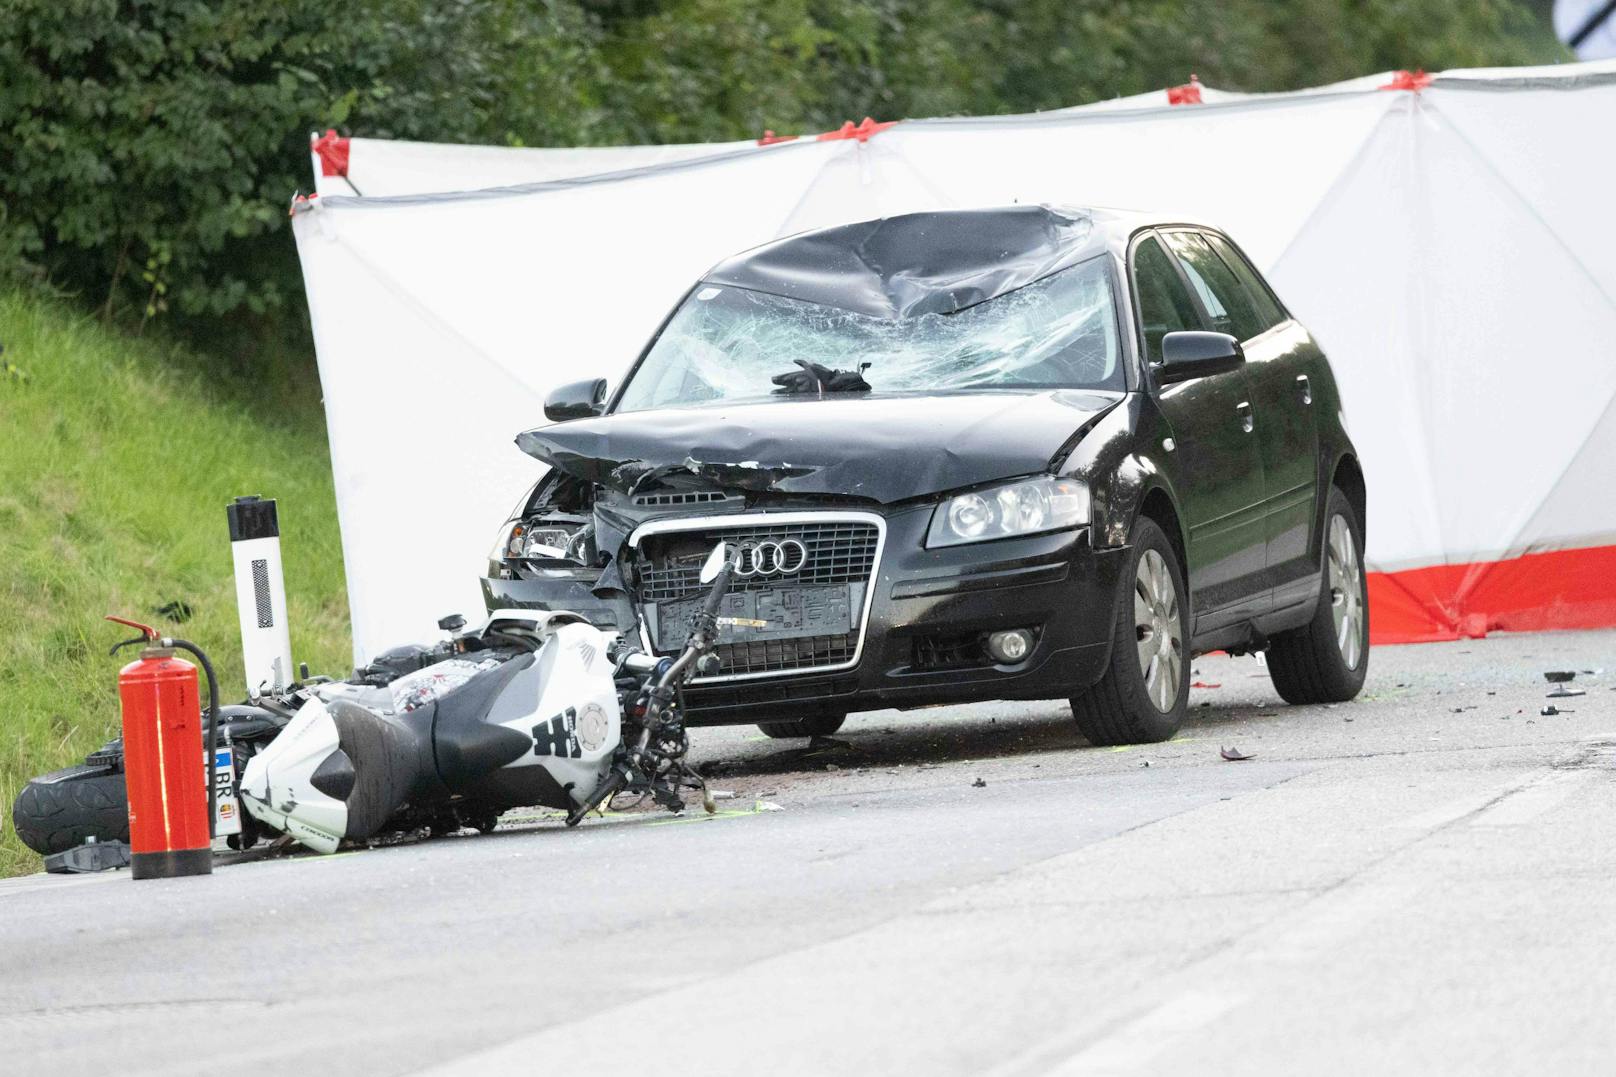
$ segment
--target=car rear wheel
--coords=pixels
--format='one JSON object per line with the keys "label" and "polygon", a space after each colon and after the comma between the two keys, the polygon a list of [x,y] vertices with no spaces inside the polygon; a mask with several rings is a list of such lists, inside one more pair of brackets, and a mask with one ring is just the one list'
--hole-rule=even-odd
{"label": "car rear wheel", "polygon": [[1368,664],[1369,615],[1362,552],[1363,531],[1350,502],[1340,489],[1332,487],[1327,508],[1322,588],[1319,604],[1311,621],[1300,628],[1274,635],[1266,658],[1272,682],[1282,698],[1293,705],[1351,700],[1363,688]]}
{"label": "car rear wheel", "polygon": [[800,718],[759,723],[758,727],[766,736],[776,739],[797,739],[831,735],[838,731],[846,720],[846,714],[841,715],[816,715]]}
{"label": "car rear wheel", "polygon": [[1187,705],[1189,669],[1189,619],[1182,567],[1167,535],[1155,521],[1143,517],[1135,523],[1132,538],[1132,557],[1114,616],[1111,659],[1104,677],[1070,704],[1079,729],[1094,746],[1160,742],[1171,738],[1181,726]]}

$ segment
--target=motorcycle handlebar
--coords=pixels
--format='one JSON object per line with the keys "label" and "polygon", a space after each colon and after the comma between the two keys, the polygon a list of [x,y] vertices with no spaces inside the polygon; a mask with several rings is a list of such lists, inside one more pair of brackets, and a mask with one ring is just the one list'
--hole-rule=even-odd
{"label": "motorcycle handlebar", "polygon": [[718,610],[727,591],[733,572],[733,565],[727,562],[716,576],[708,597],[703,607],[703,614],[708,618],[716,617]]}

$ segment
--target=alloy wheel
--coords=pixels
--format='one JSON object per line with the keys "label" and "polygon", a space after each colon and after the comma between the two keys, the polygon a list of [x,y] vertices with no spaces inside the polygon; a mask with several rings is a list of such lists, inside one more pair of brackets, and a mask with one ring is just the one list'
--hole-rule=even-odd
{"label": "alloy wheel", "polygon": [[1332,517],[1328,537],[1328,586],[1336,640],[1347,668],[1355,671],[1362,657],[1365,605],[1359,559],[1355,538],[1346,518],[1339,514]]}
{"label": "alloy wheel", "polygon": [[1172,711],[1177,702],[1184,657],[1184,651],[1175,582],[1165,560],[1157,550],[1145,550],[1137,565],[1134,593],[1135,626],[1139,663],[1147,694],[1156,708],[1163,713]]}

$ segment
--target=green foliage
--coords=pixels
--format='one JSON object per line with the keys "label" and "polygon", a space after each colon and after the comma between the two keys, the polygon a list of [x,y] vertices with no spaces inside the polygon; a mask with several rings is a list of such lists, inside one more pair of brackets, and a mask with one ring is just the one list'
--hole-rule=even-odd
{"label": "green foliage", "polygon": [[[114,611],[196,639],[211,651],[227,701],[241,698],[244,689],[224,505],[235,495],[258,492],[280,498],[293,653],[319,671],[343,674],[351,664],[343,572],[324,428],[315,407],[247,408],[233,386],[219,387],[203,357],[152,338],[134,342],[64,304],[0,292],[0,507],[0,812],[6,813],[27,778],[77,762],[118,731],[117,671],[130,657],[109,658],[106,648],[129,633],[100,620]],[[8,820],[0,829],[0,876],[39,868],[39,859],[18,843]],[[195,611],[184,627],[162,621],[158,608],[177,599]]]}
{"label": "green foliage", "polygon": [[194,319],[247,311],[283,326],[300,281],[283,223],[289,195],[307,182],[306,134],[332,126],[376,137],[535,145],[715,140],[828,129],[848,119],[1026,111],[1064,106],[1181,82],[1194,70],[1209,84],[1270,91],[1391,68],[1523,63],[1565,58],[1541,15],[1518,0],[992,0],[352,0],[0,0],[0,279],[42,276],[110,314],[144,320],[170,311]]}
{"label": "green foliage", "polygon": [[0,0],[0,192],[7,210],[0,220],[0,259],[24,259],[88,302],[147,318],[170,310],[193,317],[274,310],[299,290],[296,265],[282,224],[291,193],[308,183],[307,132],[345,124],[381,137],[567,140],[578,134],[572,121],[557,127],[548,117],[578,115],[592,51],[590,24],[572,4],[521,4],[499,0],[332,4],[323,0],[147,0]]}

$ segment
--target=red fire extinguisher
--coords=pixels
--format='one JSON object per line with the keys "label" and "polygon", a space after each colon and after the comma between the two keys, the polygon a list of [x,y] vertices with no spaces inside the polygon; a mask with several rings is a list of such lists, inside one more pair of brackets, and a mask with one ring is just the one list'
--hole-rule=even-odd
{"label": "red fire extinguisher", "polygon": [[[160,637],[155,628],[110,615],[105,619],[139,629],[143,635],[116,645],[111,651],[135,644],[143,644],[139,659],[121,669],[119,679],[133,879],[156,878],[211,873],[215,801],[214,765],[217,749],[217,685],[210,661],[202,651],[188,640]],[[206,746],[202,738],[197,666],[175,655],[177,649],[195,654],[207,676],[210,695]]]}

